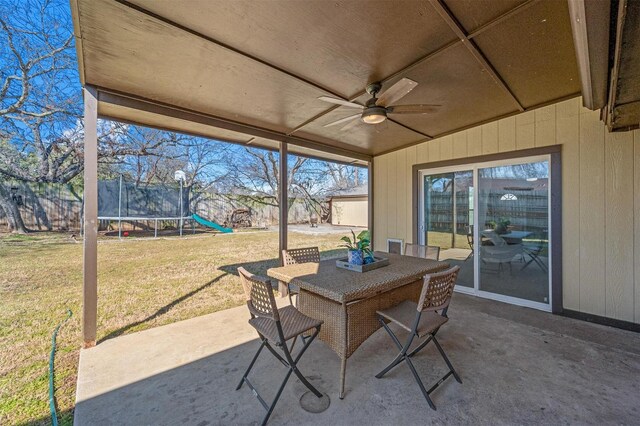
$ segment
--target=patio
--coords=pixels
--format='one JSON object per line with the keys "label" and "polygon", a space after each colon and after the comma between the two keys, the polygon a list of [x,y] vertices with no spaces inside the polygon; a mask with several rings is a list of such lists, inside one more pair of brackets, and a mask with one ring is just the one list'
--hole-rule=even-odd
{"label": "patio", "polygon": [[[474,226],[475,271],[463,270],[459,285],[469,287],[475,272],[475,294],[482,296],[486,280],[491,298],[522,303],[565,317],[455,293],[449,324],[439,336],[464,384],[449,380],[432,395],[438,411],[430,411],[404,365],[379,381],[373,375],[397,354],[385,331],[377,330],[348,360],[346,398],[338,400],[340,359],[319,340],[301,360],[301,371],[332,398],[329,410],[316,415],[303,411],[298,401],[304,389],[298,382],[289,383],[270,420],[277,424],[402,424],[426,422],[460,424],[594,423],[635,423],[639,413],[640,334],[567,318],[572,316],[636,331],[640,322],[640,198],[634,190],[640,178],[640,133],[637,114],[625,112],[624,98],[637,107],[639,92],[621,86],[638,67],[632,41],[640,9],[635,3],[538,0],[482,2],[447,0],[393,3],[336,2],[330,9],[322,2],[199,2],[197,8],[174,2],[72,0],[81,81],[85,88],[85,184],[83,336],[75,417],[76,424],[207,424],[260,422],[264,413],[249,389],[234,390],[258,343],[245,306],[95,344],[98,333],[97,231],[98,117],[171,130],[278,152],[278,203],[287,204],[290,154],[368,167],[368,221],[374,250],[385,251],[387,239],[425,245],[430,228],[423,186],[428,176],[450,175],[455,194],[455,173],[466,171],[475,192],[463,214]],[[494,251],[488,268],[483,267],[481,236],[487,226],[512,222],[528,235],[543,231],[547,246],[533,255],[541,262],[512,272],[504,252]],[[284,372],[273,358],[263,357],[254,371],[254,384],[268,392]],[[542,198],[540,204],[501,219],[502,210],[490,209],[489,187],[496,201],[524,200],[529,192]],[[416,358],[422,377],[440,377],[446,366],[431,347]],[[288,247],[287,209],[279,209],[279,253]],[[463,265],[469,255],[464,243],[457,250],[450,258]],[[458,217],[457,194],[446,212]],[[233,274],[238,264],[224,267]]]}
{"label": "patio", "polygon": [[[319,414],[308,413],[300,407],[299,398],[306,389],[296,380],[290,380],[271,418],[272,424],[470,424],[535,424],[556,423],[601,424],[610,423],[631,424],[637,421],[640,366],[640,338],[639,334],[455,293],[449,313],[451,320],[439,335],[441,342],[461,376],[463,385],[449,379],[432,395],[438,411],[432,411],[423,399],[406,366],[401,365],[380,381],[373,376],[397,353],[384,330],[378,330],[350,357],[345,400],[337,398],[339,359],[323,342],[316,340],[302,359],[301,370],[319,389],[329,394],[331,401],[329,409]],[[75,418],[75,424],[258,424],[265,413],[249,389],[234,390],[259,343],[256,333],[248,324],[248,310],[244,306],[109,340],[81,352]],[[280,382],[285,370],[272,356],[262,354],[251,379],[270,398],[276,392],[268,387]],[[431,347],[417,355],[416,366],[425,379],[438,377],[447,369],[435,349]]]}

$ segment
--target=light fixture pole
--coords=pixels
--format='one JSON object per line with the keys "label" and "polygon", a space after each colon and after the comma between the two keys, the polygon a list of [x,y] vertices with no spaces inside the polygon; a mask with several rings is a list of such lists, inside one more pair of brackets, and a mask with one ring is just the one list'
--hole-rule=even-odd
{"label": "light fixture pole", "polygon": [[180,205],[179,231],[179,235],[182,236],[183,234],[183,214],[184,216],[183,207],[183,183],[186,177],[185,172],[181,170],[177,170],[174,174],[174,179],[179,181],[180,183],[179,201]]}

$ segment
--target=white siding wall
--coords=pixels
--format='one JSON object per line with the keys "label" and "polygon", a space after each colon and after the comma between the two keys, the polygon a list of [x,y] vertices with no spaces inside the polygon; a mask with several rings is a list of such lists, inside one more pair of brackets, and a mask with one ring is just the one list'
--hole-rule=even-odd
{"label": "white siding wall", "polygon": [[368,226],[368,197],[358,197],[356,198],[333,198],[331,204],[331,223],[335,225],[366,227]]}
{"label": "white siding wall", "polygon": [[412,193],[411,168],[416,164],[476,156],[558,144],[562,145],[563,249],[563,302],[565,308],[632,322],[640,323],[640,130],[620,133],[608,133],[599,118],[599,112],[592,112],[582,107],[580,97],[480,126],[374,158],[374,237],[376,250],[385,250],[387,238],[401,238],[408,242],[412,242]]}

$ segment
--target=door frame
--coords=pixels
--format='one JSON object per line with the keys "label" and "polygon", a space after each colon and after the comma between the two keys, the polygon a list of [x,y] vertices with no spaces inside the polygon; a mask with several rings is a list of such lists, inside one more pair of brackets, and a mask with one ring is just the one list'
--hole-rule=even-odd
{"label": "door frame", "polygon": [[[436,174],[440,172],[447,172],[473,170],[474,174],[474,183],[477,183],[477,169],[494,166],[480,163],[509,163],[528,162],[528,158],[543,158],[549,161],[549,202],[548,206],[549,220],[549,274],[550,282],[549,303],[547,304],[487,292],[479,289],[478,284],[479,277],[475,273],[478,269],[478,256],[474,256],[474,288],[457,287],[456,291],[501,301],[512,304],[526,306],[556,313],[563,313],[562,292],[562,202],[561,179],[561,145],[552,146],[470,157],[414,165],[412,169],[412,205],[413,235],[414,241],[423,241],[420,230],[420,226],[423,213],[423,171],[428,169],[428,174]],[[474,190],[474,224],[477,220],[478,210],[477,191]],[[474,226],[474,245],[478,244],[479,227]]]}

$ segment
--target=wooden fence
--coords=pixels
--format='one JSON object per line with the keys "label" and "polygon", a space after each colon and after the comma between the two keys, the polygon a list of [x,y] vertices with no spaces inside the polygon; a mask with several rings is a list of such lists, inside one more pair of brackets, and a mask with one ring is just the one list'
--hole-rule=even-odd
{"label": "wooden fence", "polygon": [[[79,231],[82,223],[82,189],[70,185],[35,183],[24,183],[2,182],[0,185],[4,185],[18,203],[21,214],[27,228],[35,230]],[[272,206],[247,200],[237,196],[231,197],[215,193],[192,193],[191,211],[222,225],[235,208],[249,208],[252,214],[252,226],[266,227],[278,224],[278,207]],[[302,200],[294,199],[289,212],[289,223],[308,223],[311,214]],[[8,231],[8,224],[4,213],[0,208],[0,231]]]}
{"label": "wooden fence", "polygon": [[[501,218],[508,219],[513,227],[518,229],[539,230],[544,230],[548,228],[548,195],[546,190],[540,191],[514,191],[517,195],[517,200],[509,201],[500,200],[505,191],[487,190],[479,193],[480,211],[484,213],[485,222],[482,226],[488,226],[488,221],[496,221]],[[431,193],[429,201],[429,213],[427,217],[428,230],[439,232],[452,232],[453,214],[452,216],[453,200],[451,193]],[[465,235],[469,229],[470,210],[469,205],[469,191],[456,191],[456,234]]]}
{"label": "wooden fence", "polygon": [[[82,190],[71,185],[36,183],[14,182],[0,182],[18,204],[24,222],[27,228],[37,230],[80,230],[82,215]],[[7,230],[8,224],[4,213],[0,208],[0,230]]]}

